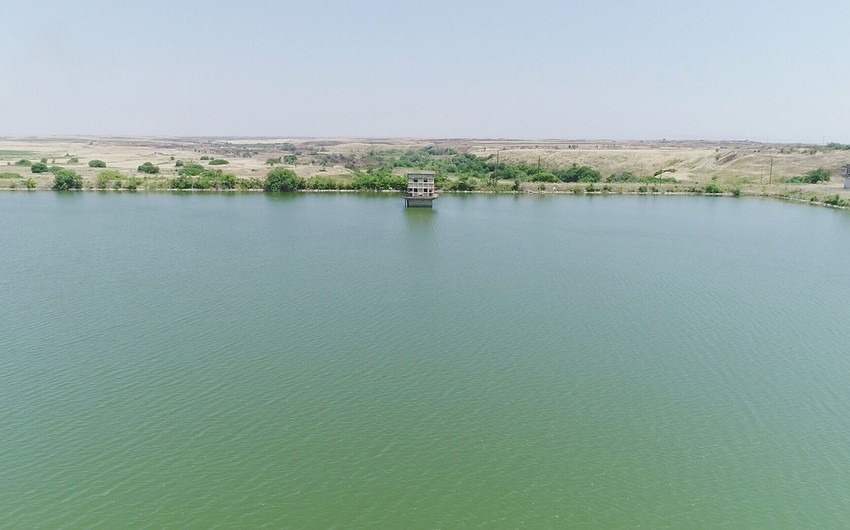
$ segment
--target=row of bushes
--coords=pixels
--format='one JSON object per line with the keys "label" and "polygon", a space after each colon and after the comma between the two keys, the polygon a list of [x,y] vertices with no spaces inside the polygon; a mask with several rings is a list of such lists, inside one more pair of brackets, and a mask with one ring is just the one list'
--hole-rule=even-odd
{"label": "row of bushes", "polygon": [[[208,170],[197,176],[182,175],[167,182],[172,189],[241,189],[245,190],[258,189],[273,192],[290,192],[302,189],[327,190],[354,189],[382,190],[391,189],[401,189],[402,178],[373,173],[358,173],[353,180],[347,183],[326,176],[318,175],[305,180],[290,170],[282,168],[277,168],[268,172],[265,178],[239,179],[234,174],[225,174],[218,170]],[[120,189],[135,190],[145,182],[137,177],[130,177],[125,180],[123,175],[116,171],[107,170],[100,173],[96,180],[96,189]],[[73,170],[54,166],[50,168],[54,175],[53,190],[82,190],[83,178]],[[473,191],[479,188],[481,183],[479,179],[463,176],[456,180],[445,183],[444,189],[448,191]],[[717,184],[713,182],[703,187],[691,187],[685,190],[691,193],[722,194],[726,191]],[[614,191],[609,184],[599,188],[592,181],[584,188],[579,187],[569,190],[577,194]],[[850,201],[843,199],[837,194],[822,199],[823,204],[842,207],[850,206]],[[511,188],[505,187],[499,191],[520,191],[519,181],[516,180]],[[28,189],[35,189],[37,183],[32,179],[27,179],[24,183]],[[637,189],[638,193],[646,193],[650,191],[647,186],[642,185]],[[736,188],[731,193],[736,196],[740,195],[740,190]],[[658,189],[653,186],[652,191],[657,193]]]}
{"label": "row of bushes", "polygon": [[224,173],[220,170],[206,170],[196,176],[190,175],[180,175],[170,181],[171,188],[184,190],[189,189],[236,189],[239,180],[234,174]]}

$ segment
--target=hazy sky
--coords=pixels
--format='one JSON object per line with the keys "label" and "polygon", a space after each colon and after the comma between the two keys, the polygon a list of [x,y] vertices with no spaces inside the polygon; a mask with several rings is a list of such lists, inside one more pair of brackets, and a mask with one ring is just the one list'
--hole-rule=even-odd
{"label": "hazy sky", "polygon": [[850,1],[731,0],[443,1],[235,1],[94,1],[3,0],[0,25],[0,135],[100,134],[262,136],[368,136],[641,139],[736,139],[813,142],[850,140]]}

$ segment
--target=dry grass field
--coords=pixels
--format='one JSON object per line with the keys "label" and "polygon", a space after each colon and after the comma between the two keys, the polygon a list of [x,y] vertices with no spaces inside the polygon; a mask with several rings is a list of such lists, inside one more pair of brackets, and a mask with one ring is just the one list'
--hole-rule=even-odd
{"label": "dry grass field", "polygon": [[[344,178],[352,174],[351,163],[371,151],[415,149],[432,146],[485,157],[494,155],[502,162],[521,162],[551,170],[584,164],[597,169],[604,178],[617,173],[630,172],[639,176],[651,176],[663,170],[663,176],[675,178],[681,185],[654,190],[662,192],[686,191],[688,186],[703,186],[713,182],[726,189],[737,189],[744,194],[787,196],[809,200],[810,196],[836,195],[850,201],[850,190],[844,190],[840,172],[842,166],[850,163],[850,151],[825,149],[819,146],[743,142],[675,141],[603,141],[434,139],[258,138],[81,137],[0,137],[0,189],[24,189],[26,179],[34,179],[36,189],[50,189],[53,181],[52,173],[33,174],[29,167],[15,165],[18,160],[45,161],[50,166],[67,167],[82,175],[85,189],[94,187],[95,178],[104,169],[88,167],[89,160],[103,160],[109,169],[128,177],[145,177],[136,170],[144,161],[160,166],[160,173],[139,189],[165,188],[167,180],[177,176],[176,162],[209,164],[207,158],[228,160],[226,165],[212,166],[243,179],[263,177],[270,168],[265,161],[295,152],[298,160],[293,164],[279,164],[306,178],[316,175]],[[833,178],[827,183],[801,185],[783,185],[783,180],[821,167],[830,171]],[[543,188],[552,191],[569,191],[571,186],[551,185]],[[541,187],[533,183],[523,183],[525,191],[540,191]]]}

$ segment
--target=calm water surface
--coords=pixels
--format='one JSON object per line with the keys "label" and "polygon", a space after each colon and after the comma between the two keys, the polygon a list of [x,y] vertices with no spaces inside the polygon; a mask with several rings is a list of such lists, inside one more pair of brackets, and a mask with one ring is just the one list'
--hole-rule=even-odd
{"label": "calm water surface", "polygon": [[846,528],[850,523],[850,281],[850,215],[846,212],[764,201],[687,197],[442,197],[434,210],[405,210],[401,198],[343,195],[0,193],[0,527],[487,528]]}

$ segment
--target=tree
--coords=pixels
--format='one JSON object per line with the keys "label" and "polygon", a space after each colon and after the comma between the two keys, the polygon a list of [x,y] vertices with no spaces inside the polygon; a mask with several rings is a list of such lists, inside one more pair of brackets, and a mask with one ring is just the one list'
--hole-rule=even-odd
{"label": "tree", "polygon": [[96,168],[104,168],[106,167],[106,163],[102,160],[97,159],[93,159],[88,162],[89,167]]}
{"label": "tree", "polygon": [[283,163],[289,164],[293,164],[293,165],[297,163],[297,156],[295,155],[286,155],[282,157]]}
{"label": "tree", "polygon": [[32,164],[31,169],[32,173],[44,173],[48,172],[49,168],[48,168],[47,164],[46,164],[42,162],[40,162]]}
{"label": "tree", "polygon": [[269,171],[266,176],[264,188],[266,191],[277,192],[290,192],[304,188],[305,184],[304,180],[296,175],[293,171],[283,168],[276,168]]}
{"label": "tree", "polygon": [[55,172],[53,190],[59,190],[82,189],[82,177],[72,170],[64,169]]}
{"label": "tree", "polygon": [[147,173],[150,174],[154,174],[159,173],[160,169],[159,167],[154,165],[150,162],[145,162],[137,168],[139,172]]}

